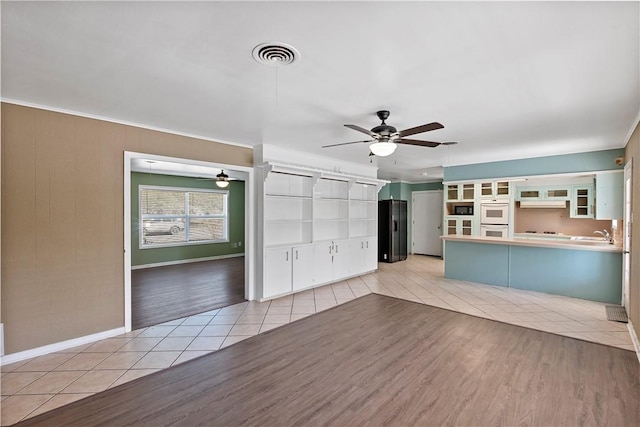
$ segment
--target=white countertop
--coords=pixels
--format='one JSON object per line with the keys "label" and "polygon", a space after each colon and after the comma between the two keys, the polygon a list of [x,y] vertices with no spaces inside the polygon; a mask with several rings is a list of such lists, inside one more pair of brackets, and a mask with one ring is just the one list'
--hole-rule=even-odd
{"label": "white countertop", "polygon": [[473,236],[450,235],[440,237],[446,241],[460,241],[478,243],[536,247],[593,251],[606,252],[622,253],[622,245],[609,244],[591,241],[575,241],[570,240],[556,241],[549,241],[541,239],[513,239],[489,237]]}

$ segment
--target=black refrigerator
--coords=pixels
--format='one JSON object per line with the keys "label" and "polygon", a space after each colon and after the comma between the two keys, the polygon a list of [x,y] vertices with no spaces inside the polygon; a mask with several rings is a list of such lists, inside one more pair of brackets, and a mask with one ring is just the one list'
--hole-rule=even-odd
{"label": "black refrigerator", "polygon": [[378,258],[380,262],[388,262],[390,263],[407,259],[407,201],[399,200],[381,200],[378,205],[378,246],[379,256]]}

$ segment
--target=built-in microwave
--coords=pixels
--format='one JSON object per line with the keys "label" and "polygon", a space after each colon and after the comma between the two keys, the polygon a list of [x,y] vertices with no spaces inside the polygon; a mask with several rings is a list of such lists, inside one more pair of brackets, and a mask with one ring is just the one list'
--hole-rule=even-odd
{"label": "built-in microwave", "polygon": [[481,203],[481,224],[509,224],[509,203]]}
{"label": "built-in microwave", "polygon": [[454,215],[473,215],[473,206],[454,206]]}

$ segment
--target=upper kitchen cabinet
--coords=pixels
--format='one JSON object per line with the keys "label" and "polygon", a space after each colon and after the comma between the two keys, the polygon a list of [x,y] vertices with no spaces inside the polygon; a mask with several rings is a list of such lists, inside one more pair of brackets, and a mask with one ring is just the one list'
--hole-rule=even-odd
{"label": "upper kitchen cabinet", "polygon": [[516,194],[515,201],[541,200],[551,200],[566,201],[570,200],[572,187],[571,185],[566,185],[562,186],[518,186],[516,190]]}
{"label": "upper kitchen cabinet", "polygon": [[584,184],[582,185],[574,185],[572,189],[572,193],[570,215],[571,218],[594,218],[594,188],[593,184]]}
{"label": "upper kitchen cabinet", "polygon": [[597,173],[595,183],[595,219],[623,219],[623,198],[624,176],[623,171],[616,171],[614,172],[607,172]]}
{"label": "upper kitchen cabinet", "polygon": [[475,183],[463,183],[461,184],[450,184],[446,185],[446,201],[466,201],[473,202],[475,199]]}
{"label": "upper kitchen cabinet", "polygon": [[510,185],[509,181],[485,181],[479,183],[479,197],[485,199],[494,199],[509,198],[510,194]]}

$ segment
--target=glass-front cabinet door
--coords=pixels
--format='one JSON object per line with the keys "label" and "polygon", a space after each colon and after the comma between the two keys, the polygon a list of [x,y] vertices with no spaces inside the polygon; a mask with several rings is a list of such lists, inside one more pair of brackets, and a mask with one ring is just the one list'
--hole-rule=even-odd
{"label": "glass-front cabinet door", "polygon": [[585,185],[583,186],[574,186],[572,192],[570,218],[594,218],[594,202],[593,185]]}
{"label": "glass-front cabinet door", "polygon": [[548,188],[550,189],[546,189],[544,194],[546,199],[555,200],[569,200],[570,196],[570,193],[569,188]]}
{"label": "glass-front cabinet door", "polygon": [[465,183],[463,184],[448,184],[446,187],[446,195],[448,201],[474,201],[475,197],[475,183]]}
{"label": "glass-front cabinet door", "polygon": [[510,194],[510,185],[509,181],[489,181],[485,182],[482,182],[479,184],[480,188],[480,197],[485,198],[508,198]]}
{"label": "glass-front cabinet door", "polygon": [[526,188],[518,190],[517,197],[518,200],[537,200],[541,199],[541,191],[538,189],[529,189]]}
{"label": "glass-front cabinet door", "polygon": [[446,235],[458,235],[473,236],[473,221],[471,218],[451,217],[447,217],[445,220],[445,229]]}

